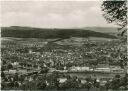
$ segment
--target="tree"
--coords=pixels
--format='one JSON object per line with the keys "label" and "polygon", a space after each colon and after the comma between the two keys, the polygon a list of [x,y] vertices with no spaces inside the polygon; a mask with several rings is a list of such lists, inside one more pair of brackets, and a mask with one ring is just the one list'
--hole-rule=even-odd
{"label": "tree", "polygon": [[98,64],[98,60],[96,59],[91,59],[88,61],[89,65],[93,68],[93,72],[94,70],[97,66]]}
{"label": "tree", "polygon": [[[117,0],[113,0],[109,1],[103,1],[102,6],[101,4],[101,9],[103,12],[103,16],[106,20],[108,23],[114,23],[120,27],[120,28],[117,29],[121,31],[121,34],[118,35],[120,39],[122,44],[127,44],[127,34],[126,31],[127,33],[127,19],[128,21],[127,16],[127,0],[115,1]],[[126,35],[124,35],[125,33],[126,33]],[[120,63],[122,64],[124,62]],[[122,66],[124,65],[122,65],[120,65]]]}
{"label": "tree", "polygon": [[127,0],[118,1],[114,0],[110,0],[112,1],[103,1],[102,6],[101,4],[101,9],[103,12],[103,16],[106,20],[108,23],[114,23],[120,27],[119,30],[122,30],[121,36],[122,35],[127,31],[126,26],[127,28]]}
{"label": "tree", "polygon": [[120,87],[120,80],[121,76],[117,74],[116,76],[115,74],[115,76],[111,82],[111,84],[110,88],[114,89],[115,90],[119,89]]}
{"label": "tree", "polygon": [[13,68],[12,64],[10,62],[7,66],[7,68],[8,70]]}

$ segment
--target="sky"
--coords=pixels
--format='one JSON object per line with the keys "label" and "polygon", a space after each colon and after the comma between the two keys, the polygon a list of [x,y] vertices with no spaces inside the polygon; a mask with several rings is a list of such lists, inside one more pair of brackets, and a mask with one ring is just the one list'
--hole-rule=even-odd
{"label": "sky", "polygon": [[1,15],[2,19],[1,24],[2,22],[2,26],[28,26],[32,27],[49,28],[71,28],[88,27],[96,26],[99,27],[113,27],[116,25],[112,24],[108,24],[102,15],[101,8],[100,9],[101,5],[102,2],[100,0],[96,1],[2,1],[1,4]]}

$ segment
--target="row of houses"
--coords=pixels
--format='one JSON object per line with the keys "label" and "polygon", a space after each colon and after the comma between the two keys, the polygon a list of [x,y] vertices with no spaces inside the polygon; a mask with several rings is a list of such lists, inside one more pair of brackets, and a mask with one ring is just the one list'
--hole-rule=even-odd
{"label": "row of houses", "polygon": [[98,67],[100,68],[96,67],[98,68],[85,67],[76,67],[74,66],[70,68],[69,71],[72,72],[82,72],[87,71],[100,72],[113,73],[124,73],[124,69],[121,68],[116,66],[110,67]]}
{"label": "row of houses", "polygon": [[[66,67],[65,70],[56,70],[55,68],[51,70],[50,68],[50,72],[56,71],[65,72],[102,72],[105,73],[103,72],[108,73],[124,73],[125,71],[125,70],[118,66],[108,66],[104,67],[106,66],[101,66],[94,68],[89,67],[85,66],[81,67],[77,66],[74,66],[67,69]],[[19,63],[20,62],[15,62],[11,63],[14,69],[16,69],[14,68],[21,70],[19,71],[23,70],[28,71],[28,69],[33,69],[33,67],[26,67],[28,66],[24,67],[21,67]],[[39,70],[40,70],[40,66],[39,65],[35,68]],[[14,73],[17,71],[13,72],[11,71],[8,73]]]}

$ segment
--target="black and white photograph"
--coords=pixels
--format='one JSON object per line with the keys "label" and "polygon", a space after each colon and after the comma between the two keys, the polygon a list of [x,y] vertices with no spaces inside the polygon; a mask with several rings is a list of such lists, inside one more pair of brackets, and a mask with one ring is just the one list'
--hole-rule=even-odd
{"label": "black and white photograph", "polygon": [[0,3],[1,8],[0,9],[1,12],[0,16],[1,24],[1,59],[1,90],[4,91],[43,91],[128,91],[128,62],[127,47],[128,49],[127,40],[127,19],[127,10],[128,4],[127,0],[86,0],[82,1],[78,0],[73,0],[69,1],[65,0],[1,0]]}

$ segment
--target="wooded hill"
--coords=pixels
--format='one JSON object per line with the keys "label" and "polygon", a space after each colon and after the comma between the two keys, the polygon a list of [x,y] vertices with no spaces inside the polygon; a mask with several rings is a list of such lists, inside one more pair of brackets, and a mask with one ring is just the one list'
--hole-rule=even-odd
{"label": "wooded hill", "polygon": [[38,28],[26,27],[16,26],[12,26],[10,27],[1,27],[1,37],[7,37],[22,38],[40,38],[49,39],[53,39],[58,38],[65,39],[73,37],[84,37],[82,38],[86,37],[84,38],[92,37],[96,37],[105,38],[116,39],[116,36],[106,33],[93,31],[92,30],[80,29],[60,29],[56,28],[58,29],[53,28],[55,29],[45,28]]}

